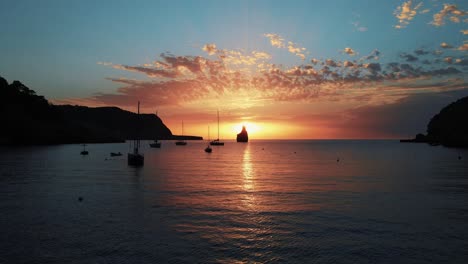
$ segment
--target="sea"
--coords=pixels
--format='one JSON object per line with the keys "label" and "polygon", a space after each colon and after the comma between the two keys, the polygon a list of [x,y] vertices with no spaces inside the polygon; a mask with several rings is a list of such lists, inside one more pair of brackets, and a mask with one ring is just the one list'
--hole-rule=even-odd
{"label": "sea", "polygon": [[[0,147],[0,263],[468,263],[468,150],[421,144],[400,143],[396,140],[253,140],[247,143],[225,142],[225,146],[213,146],[213,153],[205,153],[206,141],[189,141],[187,146],[176,146],[173,141],[163,141],[160,149],[149,147],[150,141],[142,141],[141,150],[145,158],[145,166],[138,168],[127,166],[128,143],[86,145],[89,155],[80,155],[82,148],[79,144],[44,146]],[[109,152],[123,152],[122,157],[111,157]]]}

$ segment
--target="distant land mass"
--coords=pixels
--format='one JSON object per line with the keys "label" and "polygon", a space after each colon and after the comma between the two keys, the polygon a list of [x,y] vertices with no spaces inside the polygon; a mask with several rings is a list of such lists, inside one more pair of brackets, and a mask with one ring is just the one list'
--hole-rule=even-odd
{"label": "distant land mass", "polygon": [[123,142],[127,139],[173,139],[200,140],[204,138],[196,136],[181,136],[173,135],[159,117],[153,114],[137,114],[114,107],[93,107],[65,105],[52,105],[42,96],[36,95],[35,91],[30,89],[19,81],[14,81],[10,84],[0,76],[0,121],[2,125],[0,132],[0,144],[7,145],[52,144],[77,143],[98,143]]}
{"label": "distant land mass", "polygon": [[428,143],[432,145],[438,145],[440,144],[444,146],[451,147],[468,148],[468,97],[464,97],[452,103],[445,107],[437,114],[432,118],[427,126],[427,134],[417,134],[414,139],[401,140],[399,141],[403,142]]}

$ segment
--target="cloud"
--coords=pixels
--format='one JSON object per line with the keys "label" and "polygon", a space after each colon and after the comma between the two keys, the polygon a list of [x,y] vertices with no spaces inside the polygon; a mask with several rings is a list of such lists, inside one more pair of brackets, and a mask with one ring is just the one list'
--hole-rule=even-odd
{"label": "cloud", "polygon": [[214,55],[217,51],[216,45],[214,44],[207,44],[202,47],[202,50],[206,51],[209,55]]}
{"label": "cloud", "polygon": [[400,6],[398,6],[396,10],[394,12],[395,17],[399,20],[399,24],[394,27],[398,29],[405,28],[416,15],[417,14],[417,10],[422,6],[422,1],[413,8],[412,5],[412,0],[408,0],[410,1],[405,2]]}
{"label": "cloud", "polygon": [[418,60],[418,58],[410,54],[407,54],[403,53],[405,54],[400,54],[400,57],[405,59],[408,62],[413,62]]}
{"label": "cloud", "polygon": [[348,47],[347,47],[341,52],[343,52],[351,56],[353,56],[357,54],[352,48]]}
{"label": "cloud", "polygon": [[468,59],[466,58],[462,58],[464,59],[456,59],[455,62],[456,64],[464,66],[468,66]]}
{"label": "cloud", "polygon": [[431,11],[429,10],[431,9],[425,9],[423,10],[422,10],[418,13],[422,14],[425,14]]}
{"label": "cloud", "polygon": [[466,41],[465,43],[461,45],[461,46],[457,48],[457,50],[464,51],[468,51],[468,44]]}
{"label": "cloud", "polygon": [[449,44],[448,44],[445,42],[444,42],[440,44],[440,47],[445,49],[449,49],[454,47],[453,46]]}
{"label": "cloud", "polygon": [[288,45],[287,47],[289,52],[293,54],[294,54],[299,57],[303,60],[305,60],[305,53],[306,49],[297,45],[297,44],[290,41],[288,41]]}
{"label": "cloud", "polygon": [[442,10],[433,16],[433,21],[429,24],[431,24],[438,27],[444,25],[445,23],[445,19],[448,15],[450,21],[455,22],[453,23],[458,23],[460,22],[460,18],[468,14],[468,13],[464,11],[459,9],[456,5],[448,4],[444,4],[444,6]]}
{"label": "cloud", "polygon": [[316,59],[317,58],[312,58],[311,61],[312,64],[316,65],[320,63],[320,60]]}
{"label": "cloud", "polygon": [[355,66],[355,63],[354,63],[350,61],[344,61],[343,64],[344,67],[351,67]]}
{"label": "cloud", "polygon": [[363,57],[358,60],[362,60],[360,61],[364,60],[378,60],[380,57],[381,52],[379,50],[375,49],[370,53],[370,54]]}
{"label": "cloud", "polygon": [[[436,55],[427,50],[418,49],[411,53],[402,52],[400,56],[405,62],[377,62],[381,54],[376,48],[368,55],[356,60],[339,60],[335,58],[320,60],[314,58],[301,64],[287,66],[271,63],[272,56],[266,52],[222,49],[213,44],[207,44],[200,48],[207,52],[206,56],[175,55],[163,52],[154,62],[137,65],[116,64],[109,62],[98,62],[98,64],[125,72],[139,73],[148,79],[136,80],[121,76],[106,79],[121,86],[116,91],[96,94],[88,98],[73,99],[81,103],[85,102],[89,105],[106,105],[129,106],[131,102],[139,99],[147,105],[176,106],[189,103],[203,104],[210,100],[214,100],[229,104],[231,99],[234,106],[241,97],[257,102],[312,102],[317,100],[334,101],[349,101],[370,104],[377,104],[385,102],[392,102],[409,94],[428,88],[432,84],[440,80],[464,78],[461,70],[468,63],[464,57],[457,58],[451,54],[452,59],[427,60]],[[387,94],[398,93],[393,97],[380,94],[383,89]],[[295,46],[293,52],[300,52],[305,50]],[[396,85],[400,88],[407,87],[411,90],[395,90]],[[421,63],[417,56],[426,56]],[[350,47],[346,53],[356,53]]]}
{"label": "cloud", "polygon": [[307,49],[298,45],[298,44],[291,41],[287,41],[287,45],[285,45],[285,39],[280,36],[281,35],[270,33],[269,33],[262,35],[270,39],[269,40],[272,46],[278,48],[285,48],[291,53],[299,57],[303,60],[305,60],[306,54],[305,56],[306,50]]}
{"label": "cloud", "polygon": [[428,51],[426,51],[422,49],[418,49],[414,51],[415,54],[420,56],[422,55],[426,55],[431,53]]}
{"label": "cloud", "polygon": [[464,35],[468,35],[468,30],[461,30],[460,32]]}
{"label": "cloud", "polygon": [[179,76],[179,71],[175,70],[168,70],[162,69],[152,68],[141,66],[131,66],[118,64],[106,63],[97,63],[105,66],[109,66],[115,69],[123,70],[142,73],[146,74],[149,77],[151,77],[174,78]]}
{"label": "cloud", "polygon": [[280,48],[285,48],[284,39],[280,35],[271,33],[267,33],[262,36],[269,38],[270,42],[273,47]]}
{"label": "cloud", "polygon": [[326,65],[332,67],[338,67],[339,65],[338,63],[331,59],[327,59],[325,62]]}

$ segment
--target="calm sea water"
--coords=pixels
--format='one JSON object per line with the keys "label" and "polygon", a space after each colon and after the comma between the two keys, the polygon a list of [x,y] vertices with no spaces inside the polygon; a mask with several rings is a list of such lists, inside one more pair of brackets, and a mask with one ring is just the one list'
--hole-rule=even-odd
{"label": "calm sea water", "polygon": [[203,152],[206,142],[191,142],[185,147],[175,146],[173,142],[163,142],[162,149],[152,149],[144,142],[145,164],[143,168],[127,167],[126,156],[111,158],[109,152],[128,152],[128,144],[97,144],[88,146],[90,156],[80,157],[81,145],[70,145],[0,148],[0,263],[231,263],[235,262],[342,263],[468,263],[468,151],[417,144],[402,144],[396,141],[253,141],[246,144],[227,141],[224,147],[213,147],[213,154]]}

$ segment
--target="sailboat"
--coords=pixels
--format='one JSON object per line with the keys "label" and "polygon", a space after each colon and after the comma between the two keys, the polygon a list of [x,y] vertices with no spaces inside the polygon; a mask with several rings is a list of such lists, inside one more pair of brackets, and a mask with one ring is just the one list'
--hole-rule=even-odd
{"label": "sailboat", "polygon": [[82,155],[88,155],[89,153],[86,149],[86,144],[83,144],[83,150],[79,153]]}
{"label": "sailboat", "polygon": [[[208,145],[205,149],[205,152],[210,153],[212,152],[212,149],[209,144]],[[210,134],[209,125],[208,128],[208,142],[210,139]]]}
{"label": "sailboat", "polygon": [[[174,143],[178,146],[183,146],[187,145],[187,142],[186,141],[182,139],[182,140],[177,141]],[[184,134],[184,125],[182,120],[182,138]]]}
{"label": "sailboat", "polygon": [[[139,153],[140,141],[138,136],[135,137],[137,138],[133,140],[133,151],[132,153],[128,153],[128,165],[133,166],[143,166],[144,162],[144,157],[143,155]],[[140,109],[140,103],[138,100],[138,117],[139,119]]]}
{"label": "sailboat", "polygon": [[149,147],[156,148],[160,148],[161,146],[161,141],[160,143],[157,139],[155,140],[153,141],[155,142],[148,144],[151,146]]}
{"label": "sailboat", "polygon": [[218,129],[218,137],[217,139],[210,142],[210,145],[219,146],[224,146],[224,142],[221,142],[219,139],[219,109],[217,112]]}
{"label": "sailboat", "polygon": [[[161,142],[158,141],[158,139],[155,139],[154,142],[149,144],[151,148],[160,148],[161,146]],[[158,116],[158,112],[156,110],[156,116]]]}

